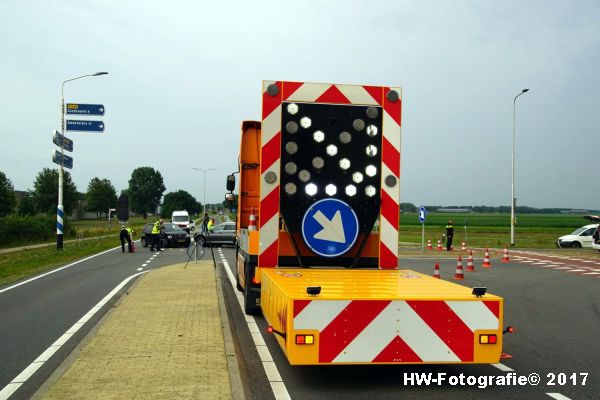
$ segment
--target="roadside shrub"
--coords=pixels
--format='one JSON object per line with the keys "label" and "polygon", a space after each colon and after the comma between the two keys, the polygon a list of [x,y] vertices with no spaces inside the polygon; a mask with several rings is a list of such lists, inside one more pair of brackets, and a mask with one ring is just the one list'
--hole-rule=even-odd
{"label": "roadside shrub", "polygon": [[[37,216],[27,216],[12,215],[0,218],[0,245],[3,247],[9,247],[12,245],[20,245],[37,243],[50,241],[56,237],[56,216],[39,215]],[[74,236],[75,232],[71,225],[69,220],[65,220],[65,224],[64,231],[65,237]]]}

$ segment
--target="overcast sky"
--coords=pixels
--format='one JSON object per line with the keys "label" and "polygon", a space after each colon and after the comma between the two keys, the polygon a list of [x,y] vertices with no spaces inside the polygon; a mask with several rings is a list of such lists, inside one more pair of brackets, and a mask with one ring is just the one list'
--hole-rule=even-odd
{"label": "overcast sky", "polygon": [[517,148],[516,191],[519,205],[599,209],[600,205],[600,6],[598,1],[293,1],[41,1],[1,0],[0,5],[0,134],[3,148],[0,167],[18,190],[32,189],[35,176],[44,167],[53,168],[51,132],[58,127],[61,81],[95,71],[108,71],[110,75],[79,80],[65,85],[66,102],[101,103],[107,107],[105,133],[71,133],[75,148],[72,175],[79,191],[85,192],[92,177],[109,178],[118,191],[127,187],[132,170],[140,166],[151,166],[162,173],[168,192],[185,189],[202,202],[202,174],[191,168],[217,168],[207,174],[207,202],[221,202],[225,189],[225,176],[236,169],[241,120],[260,119],[262,79],[401,86],[403,90],[401,201],[419,204],[462,205],[510,205],[513,98],[525,87],[532,90],[517,100]]}

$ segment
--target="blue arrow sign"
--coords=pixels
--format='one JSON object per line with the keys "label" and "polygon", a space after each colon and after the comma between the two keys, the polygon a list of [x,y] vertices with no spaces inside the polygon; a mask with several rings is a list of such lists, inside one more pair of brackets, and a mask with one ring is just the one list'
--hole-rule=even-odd
{"label": "blue arrow sign", "polygon": [[72,120],[66,120],[66,131],[73,131],[96,132],[103,132],[105,128],[105,125],[103,121],[94,121]]}
{"label": "blue arrow sign", "polygon": [[424,223],[426,218],[426,210],[424,206],[421,206],[419,210],[419,221],[420,223]]}
{"label": "blue arrow sign", "polygon": [[103,116],[105,113],[105,109],[104,105],[100,104],[83,104],[67,103],[66,108],[66,115],[86,115]]}
{"label": "blue arrow sign", "polygon": [[352,208],[346,203],[340,200],[331,198],[333,199],[323,199],[313,204],[306,212],[303,218],[301,227],[304,240],[308,247],[316,254],[326,257],[335,257],[346,253],[354,244],[358,236],[359,226],[358,219]]}
{"label": "blue arrow sign", "polygon": [[67,151],[72,152],[73,150],[73,142],[71,139],[64,137],[61,133],[56,130],[54,130],[53,135],[53,141],[56,145],[60,147],[62,143],[62,145],[63,149]]}
{"label": "blue arrow sign", "polygon": [[72,169],[73,167],[73,158],[69,156],[65,155],[61,155],[61,152],[55,149],[52,159],[53,162],[59,165],[61,165],[61,161],[62,159],[62,164],[64,168]]}

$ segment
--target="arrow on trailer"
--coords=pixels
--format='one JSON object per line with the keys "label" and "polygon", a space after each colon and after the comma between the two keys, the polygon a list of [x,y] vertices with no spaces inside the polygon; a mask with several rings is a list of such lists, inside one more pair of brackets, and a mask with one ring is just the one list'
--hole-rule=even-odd
{"label": "arrow on trailer", "polygon": [[338,210],[330,221],[319,209],[312,217],[324,228],[313,236],[316,239],[326,240],[339,243],[345,243],[346,241],[340,210]]}

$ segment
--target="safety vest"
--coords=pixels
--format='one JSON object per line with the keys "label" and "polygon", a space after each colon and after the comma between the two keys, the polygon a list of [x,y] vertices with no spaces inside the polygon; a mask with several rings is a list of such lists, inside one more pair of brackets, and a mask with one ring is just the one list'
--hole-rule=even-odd
{"label": "safety vest", "polygon": [[152,230],[152,234],[159,234],[160,232],[160,222],[158,221],[156,221],[153,226]]}
{"label": "safety vest", "polygon": [[207,228],[208,230],[212,230],[214,224],[212,220],[213,219],[209,220],[208,225],[207,223]]}
{"label": "safety vest", "polygon": [[130,237],[134,237],[133,236],[135,233],[133,229],[129,227],[127,228],[126,229],[126,230],[128,233]]}

